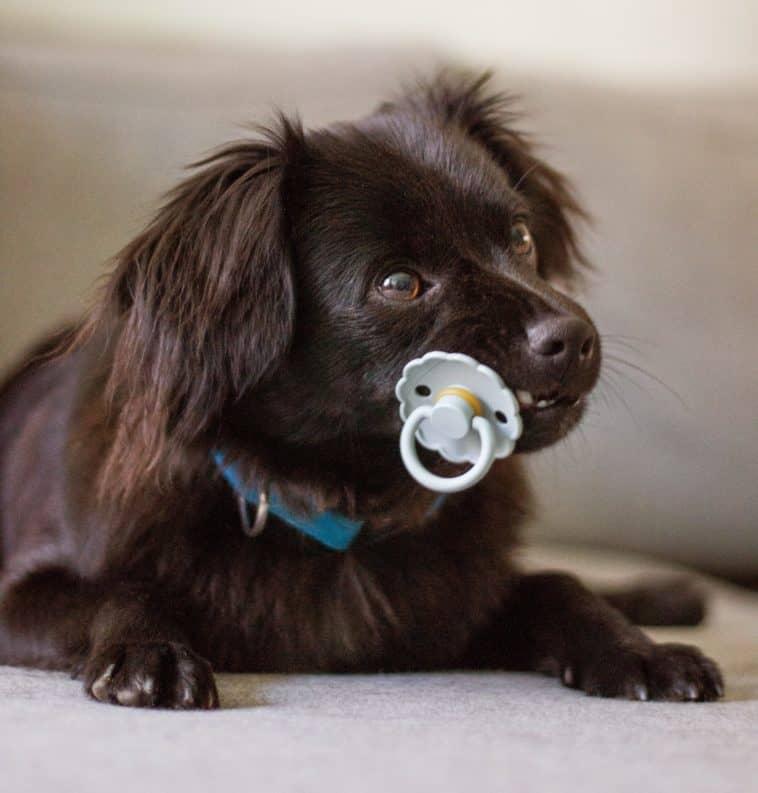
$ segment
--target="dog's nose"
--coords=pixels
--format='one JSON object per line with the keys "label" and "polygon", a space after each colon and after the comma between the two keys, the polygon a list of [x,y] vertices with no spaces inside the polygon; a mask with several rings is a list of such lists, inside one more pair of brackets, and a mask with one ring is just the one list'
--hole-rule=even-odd
{"label": "dog's nose", "polygon": [[590,323],[578,317],[562,315],[552,315],[541,318],[527,327],[527,334],[530,350],[560,378],[573,367],[585,368],[592,362],[597,346],[597,335]]}

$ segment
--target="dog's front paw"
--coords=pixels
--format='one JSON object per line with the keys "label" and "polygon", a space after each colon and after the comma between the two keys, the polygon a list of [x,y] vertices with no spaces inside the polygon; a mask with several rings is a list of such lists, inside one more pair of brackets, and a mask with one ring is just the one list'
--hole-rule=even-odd
{"label": "dog's front paw", "polygon": [[643,646],[616,646],[601,653],[590,661],[571,664],[564,667],[561,674],[564,685],[583,690],[589,695],[607,697],[622,697],[638,700],[694,701],[713,701],[724,695],[722,676],[716,664],[695,647],[679,644],[652,644]]}
{"label": "dog's front paw", "polygon": [[187,709],[214,709],[220,705],[213,674],[209,663],[182,644],[164,641],[130,642],[112,644],[89,660],[84,673],[85,690],[96,700],[127,706]]}

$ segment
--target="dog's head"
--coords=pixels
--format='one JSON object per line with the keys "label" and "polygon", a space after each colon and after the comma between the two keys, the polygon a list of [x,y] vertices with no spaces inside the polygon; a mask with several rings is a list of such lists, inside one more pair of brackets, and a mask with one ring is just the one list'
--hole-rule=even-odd
{"label": "dog's head", "polygon": [[364,120],[307,133],[285,119],[262,140],[242,141],[222,149],[176,190],[151,226],[125,250],[111,283],[111,301],[121,318],[111,383],[113,396],[132,409],[122,411],[123,443],[141,447],[140,460],[156,460],[168,442],[187,443],[200,438],[262,438],[302,448],[348,440],[397,438],[400,423],[393,389],[405,363],[432,349],[466,353],[491,366],[520,397],[525,428],[517,450],[536,450],[561,438],[578,422],[599,371],[600,347],[597,332],[584,310],[556,286],[570,283],[580,257],[571,223],[582,215],[563,177],[536,157],[526,137],[514,131],[506,99],[487,92],[485,81],[442,78],[381,107]]}

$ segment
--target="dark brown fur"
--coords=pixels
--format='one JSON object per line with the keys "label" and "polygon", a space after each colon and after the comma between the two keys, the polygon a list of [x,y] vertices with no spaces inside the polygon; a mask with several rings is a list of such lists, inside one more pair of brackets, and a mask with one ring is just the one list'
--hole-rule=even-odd
{"label": "dark brown fur", "polygon": [[[583,216],[564,178],[536,157],[528,139],[514,130],[508,102],[477,81],[444,76],[387,104],[362,121],[307,133],[288,119],[258,137],[231,144],[209,158],[172,193],[149,227],[120,253],[101,300],[64,354],[50,355],[65,339],[58,338],[32,353],[0,390],[0,519],[2,523],[0,662],[77,670],[93,697],[129,705],[212,707],[218,704],[212,671],[353,671],[499,667],[549,671],[591,694],[643,698],[712,699],[721,694],[719,670],[693,647],[656,645],[612,607],[565,574],[522,575],[511,560],[517,529],[530,510],[529,490],[518,454],[497,464],[478,487],[450,498],[438,516],[425,518],[433,497],[408,478],[397,452],[399,422],[393,388],[405,363],[431,349],[466,352],[497,369],[512,388],[559,393],[562,402],[542,415],[525,410],[521,453],[561,439],[577,422],[600,367],[599,343],[585,311],[551,284],[570,281],[581,258],[572,223]],[[222,448],[251,482],[272,483],[291,508],[334,509],[367,522],[348,553],[331,552],[273,519],[255,540],[243,535],[234,495],[210,458],[214,448]],[[535,338],[554,317],[575,318],[595,340],[591,355],[560,370],[535,353]],[[383,273],[402,268],[417,270],[430,287],[420,300],[391,305],[374,288]],[[531,229],[538,254],[521,259],[509,253],[511,224],[522,216]]]}

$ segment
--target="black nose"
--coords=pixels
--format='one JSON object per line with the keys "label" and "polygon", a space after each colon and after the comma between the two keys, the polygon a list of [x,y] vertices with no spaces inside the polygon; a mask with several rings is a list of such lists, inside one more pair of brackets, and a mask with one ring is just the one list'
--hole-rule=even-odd
{"label": "black nose", "polygon": [[544,364],[549,365],[559,377],[567,373],[570,368],[575,366],[583,368],[592,362],[597,346],[597,335],[590,323],[576,316],[552,315],[538,319],[527,328],[528,343],[532,352],[543,360]]}

